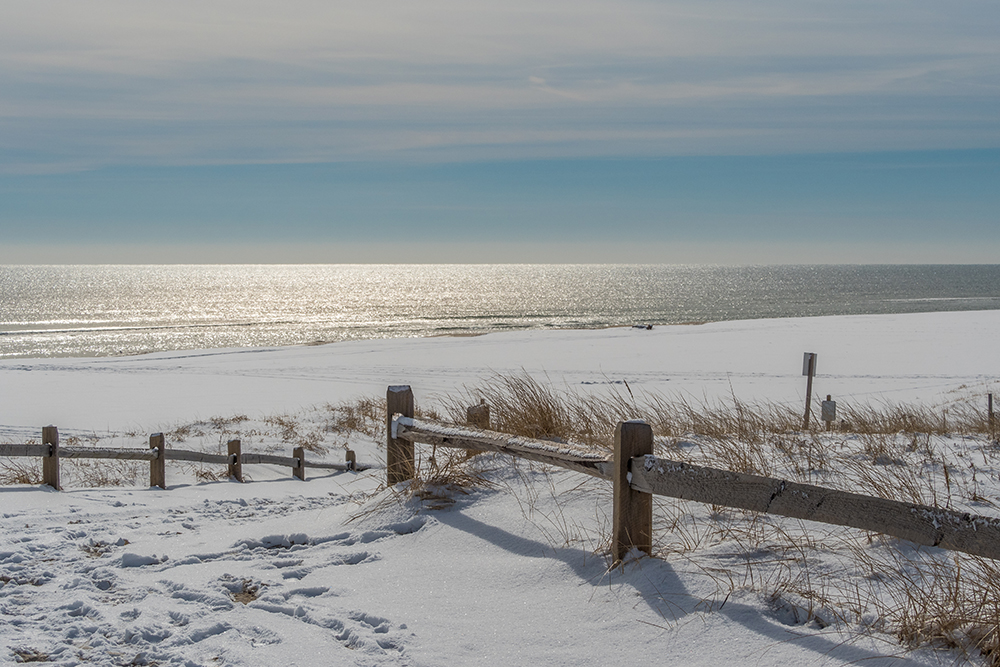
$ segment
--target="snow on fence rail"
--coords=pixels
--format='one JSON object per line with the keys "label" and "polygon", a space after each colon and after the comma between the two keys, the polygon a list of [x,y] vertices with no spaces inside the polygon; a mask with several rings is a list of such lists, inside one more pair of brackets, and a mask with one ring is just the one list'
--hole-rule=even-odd
{"label": "snow on fence rail", "polygon": [[242,466],[248,464],[272,464],[290,467],[295,478],[306,480],[305,468],[360,471],[370,469],[370,465],[357,463],[354,451],[346,450],[346,463],[314,462],[306,460],[304,447],[294,448],[292,457],[253,453],[242,453],[240,439],[228,441],[228,453],[224,455],[166,448],[163,433],[151,434],[149,449],[131,449],[76,447],[62,447],[59,443],[58,429],[54,425],[42,428],[42,444],[0,444],[0,457],[42,457],[43,484],[61,490],[59,463],[61,459],[83,458],[150,461],[150,485],[166,489],[165,461],[169,460],[227,465],[230,477],[244,483]]}
{"label": "snow on fence rail", "polygon": [[477,451],[500,452],[573,470],[613,481],[613,554],[617,563],[632,547],[650,553],[652,548],[652,495],[659,495],[877,532],[928,546],[932,546],[1000,560],[1000,519],[863,495],[806,484],[683,463],[654,456],[652,428],[642,421],[621,422],[617,428],[612,456],[577,446],[508,435],[489,430],[488,405],[469,408],[469,422],[476,425],[472,428],[413,418],[413,394],[408,386],[394,386],[387,392],[387,480],[390,485],[414,477],[414,442]]}

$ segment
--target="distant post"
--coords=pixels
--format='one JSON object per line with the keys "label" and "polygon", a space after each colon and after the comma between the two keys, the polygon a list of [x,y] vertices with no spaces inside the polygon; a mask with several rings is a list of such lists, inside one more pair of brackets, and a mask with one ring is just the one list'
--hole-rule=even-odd
{"label": "distant post", "polygon": [[988,397],[988,419],[989,429],[992,436],[994,429],[994,423],[993,394],[989,392]]}
{"label": "distant post", "polygon": [[414,478],[415,473],[414,452],[413,443],[403,439],[392,438],[392,418],[396,414],[412,418],[415,414],[413,393],[409,385],[388,386],[387,393],[387,447],[386,454],[387,476],[387,485],[392,486],[400,482]]}
{"label": "distant post", "polygon": [[477,428],[486,430],[490,430],[490,406],[486,404],[485,399],[480,399],[480,404],[468,407],[467,410],[467,422],[471,425]]}
{"label": "distant post", "polygon": [[42,465],[43,484],[48,485],[56,490],[61,490],[59,464],[59,438],[57,426],[50,425],[42,428],[42,443],[49,446],[49,450],[43,458]]}
{"label": "distant post", "polygon": [[229,476],[239,482],[244,482],[242,470],[241,441],[238,439],[228,441],[227,448],[228,446],[229,463],[228,468]]}
{"label": "distant post", "polygon": [[[490,431],[491,423],[490,406],[486,403],[485,399],[480,399],[480,404],[471,406],[467,408],[467,423],[476,428]],[[466,458],[470,458],[480,453],[478,450],[466,450]]]}
{"label": "distant post", "polygon": [[805,410],[803,422],[803,430],[808,430],[809,426],[811,406],[811,400],[813,380],[815,374],[817,353],[804,353],[803,370],[803,375],[807,376],[807,385],[805,401]]}
{"label": "distant post", "polygon": [[156,453],[156,457],[150,461],[150,487],[158,487],[166,490],[165,475],[165,439],[163,433],[155,433],[150,436],[149,443],[149,448]]}
{"label": "distant post", "polygon": [[612,554],[616,564],[622,561],[630,549],[636,548],[650,555],[652,550],[652,494],[635,491],[630,487],[631,477],[630,465],[632,458],[653,453],[653,438],[651,426],[643,421],[620,422],[615,432],[614,453],[615,472],[613,479],[613,521]]}

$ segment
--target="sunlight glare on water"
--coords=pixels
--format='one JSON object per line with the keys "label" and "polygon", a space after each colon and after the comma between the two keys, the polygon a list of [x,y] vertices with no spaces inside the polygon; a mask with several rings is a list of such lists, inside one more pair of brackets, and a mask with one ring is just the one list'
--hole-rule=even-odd
{"label": "sunlight glare on water", "polygon": [[1000,266],[760,266],[738,267],[647,265],[256,265],[174,266],[0,266],[0,357],[107,356],[166,350],[292,345],[358,339],[484,333],[511,329],[592,327],[795,316],[1000,308]]}

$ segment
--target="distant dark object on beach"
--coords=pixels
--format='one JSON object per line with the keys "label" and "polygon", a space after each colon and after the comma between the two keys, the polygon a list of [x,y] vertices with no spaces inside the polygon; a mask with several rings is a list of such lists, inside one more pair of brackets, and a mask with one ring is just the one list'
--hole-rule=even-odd
{"label": "distant dark object on beach", "polygon": [[632,328],[643,329],[648,330],[652,330],[653,326],[652,324],[637,324],[632,326]]}

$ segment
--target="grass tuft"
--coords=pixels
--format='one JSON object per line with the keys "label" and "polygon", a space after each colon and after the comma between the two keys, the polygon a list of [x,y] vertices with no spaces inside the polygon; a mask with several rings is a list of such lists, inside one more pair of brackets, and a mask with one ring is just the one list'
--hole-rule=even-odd
{"label": "grass tuft", "polygon": [[258,599],[265,584],[256,583],[249,579],[243,579],[240,583],[239,589],[230,591],[230,596],[233,601],[246,605]]}
{"label": "grass tuft", "polygon": [[32,648],[16,648],[11,650],[15,657],[15,661],[20,663],[37,662],[50,662],[50,656]]}
{"label": "grass tuft", "polygon": [[7,485],[19,484],[32,485],[38,485],[42,483],[42,467],[39,459],[6,458],[0,461],[0,484]]}

